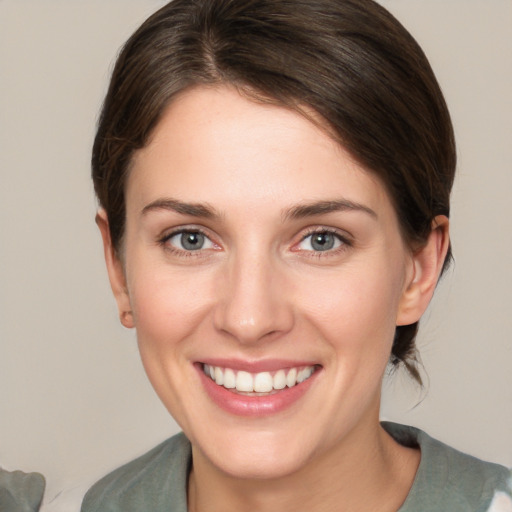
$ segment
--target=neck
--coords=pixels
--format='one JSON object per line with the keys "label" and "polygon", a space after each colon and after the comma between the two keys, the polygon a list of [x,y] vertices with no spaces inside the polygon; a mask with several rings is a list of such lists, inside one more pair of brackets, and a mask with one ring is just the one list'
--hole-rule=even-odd
{"label": "neck", "polygon": [[188,495],[190,512],[273,512],[280,510],[327,512],[340,512],[344,511],[359,512],[373,510],[396,512],[404,501],[411,487],[420,459],[419,451],[403,447],[394,441],[380,426],[377,419],[364,428],[358,426],[329,452],[318,455],[300,470],[276,479],[240,479],[219,471],[199,452],[193,448],[193,470],[190,476]]}

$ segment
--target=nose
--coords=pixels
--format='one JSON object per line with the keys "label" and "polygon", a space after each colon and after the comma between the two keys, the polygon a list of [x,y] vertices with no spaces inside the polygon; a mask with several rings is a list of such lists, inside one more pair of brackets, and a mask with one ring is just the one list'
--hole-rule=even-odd
{"label": "nose", "polygon": [[274,261],[267,255],[254,251],[247,250],[242,253],[233,254],[226,263],[227,267],[219,278],[218,290],[219,294],[214,315],[215,328],[235,338],[239,343],[250,344],[277,337],[289,331],[293,325],[293,306],[287,298],[286,279],[279,267],[279,263]]}

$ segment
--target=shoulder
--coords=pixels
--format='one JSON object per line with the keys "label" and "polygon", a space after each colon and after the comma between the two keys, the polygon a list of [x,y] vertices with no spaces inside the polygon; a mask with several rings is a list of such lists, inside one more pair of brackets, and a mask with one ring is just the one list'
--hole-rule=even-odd
{"label": "shoulder", "polygon": [[[186,511],[186,482],[191,462],[191,449],[190,444],[186,437],[181,433],[167,440],[142,456],[117,469],[100,480],[86,494],[81,507],[81,512],[127,512],[144,510],[174,512]],[[173,507],[169,509],[171,502]]]}
{"label": "shoulder", "polygon": [[[409,446],[417,445],[421,450],[421,462],[413,486],[405,503],[400,512],[407,512],[415,510],[421,510],[427,512],[431,510],[470,511],[484,512],[492,509],[492,504],[501,496],[512,505],[511,472],[504,467],[493,463],[483,461],[454,449],[441,442],[434,439],[424,432],[415,428],[389,423],[383,423],[383,427],[400,443]],[[507,508],[503,511],[512,510]]]}

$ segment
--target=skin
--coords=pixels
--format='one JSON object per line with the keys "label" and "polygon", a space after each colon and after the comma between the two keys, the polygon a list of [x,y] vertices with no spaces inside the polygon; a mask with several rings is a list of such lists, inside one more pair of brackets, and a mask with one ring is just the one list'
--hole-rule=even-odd
{"label": "skin", "polygon": [[[294,111],[246,99],[230,86],[214,88],[197,87],[180,94],[167,109],[147,146],[136,154],[126,188],[126,230],[121,262],[111,245],[106,214],[100,209],[97,219],[103,237],[107,267],[123,325],[135,328],[145,369],[156,392],[193,444],[193,468],[189,481],[189,506],[192,511],[267,510],[397,510],[410,489],[421,456],[418,451],[399,446],[379,425],[380,387],[391,349],[395,326],[418,321],[431,299],[448,245],[448,220],[438,216],[426,245],[412,250],[401,235],[398,219],[384,186],[318,127]],[[276,413],[245,417],[224,411],[205,393],[196,364],[210,358],[228,358],[250,363],[270,360],[307,361],[319,368],[306,393],[290,406]],[[202,250],[184,251],[177,230],[202,230],[207,237]],[[336,233],[333,249],[319,252],[311,243],[311,230]],[[323,212],[299,207],[323,202],[345,204],[345,208]]]}

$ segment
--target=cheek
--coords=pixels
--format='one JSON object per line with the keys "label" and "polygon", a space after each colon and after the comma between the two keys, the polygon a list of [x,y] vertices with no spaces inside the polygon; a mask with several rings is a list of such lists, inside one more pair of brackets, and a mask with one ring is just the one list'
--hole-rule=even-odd
{"label": "cheek", "polygon": [[172,349],[196,330],[201,323],[211,303],[208,280],[200,275],[193,275],[185,271],[181,272],[155,268],[148,271],[146,266],[133,273],[137,277],[129,284],[130,294],[138,340],[142,350],[149,350],[160,351]]}
{"label": "cheek", "polygon": [[394,334],[399,303],[402,291],[402,268],[398,265],[372,265],[359,262],[358,264],[334,271],[319,278],[304,281],[301,286],[302,308],[304,313],[315,326],[332,344],[347,350],[361,351],[373,344],[376,349],[390,350]]}
{"label": "cheek", "polygon": [[204,279],[181,272],[170,272],[168,268],[159,268],[146,265],[139,268],[140,272],[133,273],[136,278],[131,280],[129,287],[140,356],[147,375],[154,389],[173,417],[182,423],[186,417],[182,401],[183,389],[194,382],[195,372],[191,371],[190,361],[197,344],[198,338],[208,339],[206,335],[197,337],[206,324],[204,320],[208,315],[211,303]]}

